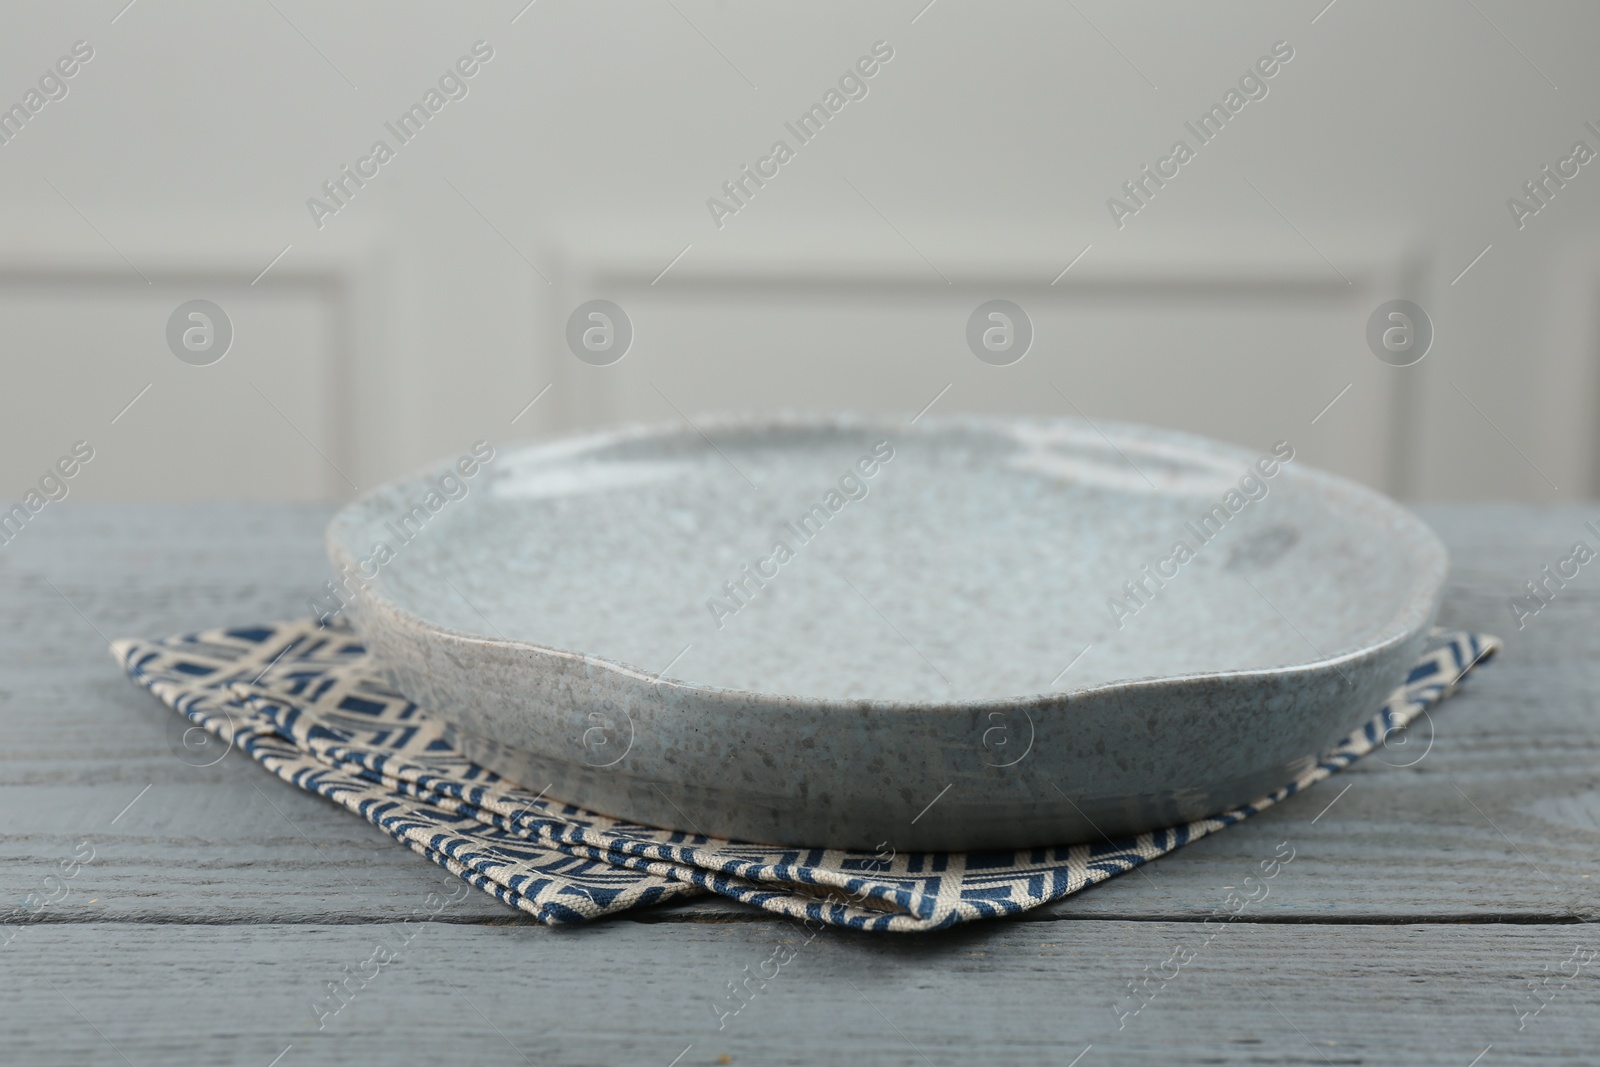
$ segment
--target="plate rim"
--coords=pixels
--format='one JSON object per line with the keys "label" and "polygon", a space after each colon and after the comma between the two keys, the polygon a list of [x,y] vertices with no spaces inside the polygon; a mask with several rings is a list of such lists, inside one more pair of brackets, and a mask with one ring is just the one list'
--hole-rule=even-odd
{"label": "plate rim", "polygon": [[[934,699],[818,696],[739,688],[665,677],[618,659],[518,638],[469,633],[427,619],[364,586],[351,598],[369,610],[376,607],[415,638],[443,640],[579,664],[685,696],[801,706],[821,712],[885,711],[970,713],[975,709],[1024,711],[1136,689],[1290,679],[1335,672],[1385,654],[1416,637],[1433,623],[1448,575],[1449,552],[1432,528],[1417,514],[1378,490],[1316,467],[1299,465],[1284,470],[1293,478],[1308,480],[1358,500],[1411,535],[1402,543],[1419,557],[1408,596],[1383,625],[1382,637],[1343,652],[1280,666],[1191,672],[1111,680],[1083,686],[1001,696]],[[787,429],[854,432],[893,427],[903,435],[963,429],[1003,433],[1022,425],[1075,425],[1109,438],[1107,431],[1146,441],[1159,440],[1214,458],[1225,455],[1248,464],[1254,455],[1245,447],[1185,431],[1119,420],[1091,420],[1081,415],[961,413],[929,417],[919,426],[893,416],[840,412],[783,411],[758,414],[708,413],[691,420],[628,421],[608,428],[576,432],[558,431],[504,445],[504,451],[525,451],[559,446],[575,455],[619,444],[671,437],[712,444],[706,430],[757,432]],[[382,495],[399,492],[454,468],[454,459],[435,460],[363,492],[338,508],[324,530],[324,548],[331,563],[355,573],[356,558],[338,536]]]}

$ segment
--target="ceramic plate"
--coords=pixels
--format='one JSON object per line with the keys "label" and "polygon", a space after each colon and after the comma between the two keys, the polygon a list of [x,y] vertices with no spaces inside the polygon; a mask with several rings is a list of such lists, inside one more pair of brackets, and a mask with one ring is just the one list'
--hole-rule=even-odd
{"label": "ceramic plate", "polygon": [[354,625],[398,689],[449,723],[464,750],[513,780],[585,808],[652,825],[762,842],[833,847],[957,850],[1013,848],[1121,836],[1212,814],[1280,787],[1372,714],[1421,650],[1447,570],[1444,547],[1418,518],[1377,493],[1305,465],[1289,441],[1254,451],[1136,425],[980,417],[899,421],[838,417],[716,418],[474,452],[362,497],[335,516],[327,537]]}

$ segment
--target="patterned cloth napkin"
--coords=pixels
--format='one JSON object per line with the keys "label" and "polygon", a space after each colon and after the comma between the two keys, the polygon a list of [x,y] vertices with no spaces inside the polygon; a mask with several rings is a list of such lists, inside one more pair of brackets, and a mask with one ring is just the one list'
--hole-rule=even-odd
{"label": "patterned cloth napkin", "polygon": [[501,900],[550,924],[575,923],[659,902],[714,892],[792,917],[859,929],[910,933],[1016,913],[1071,895],[1236,823],[1342,770],[1450,693],[1472,668],[1501,647],[1496,637],[1436,630],[1428,650],[1369,723],[1323,755],[1317,766],[1269,796],[1195,822],[1115,841],[998,853],[919,853],[894,855],[743,844],[624,822],[527,792],[465,758],[448,743],[439,721],[377,680],[362,646],[350,630],[306,619],[148,641],[131,639],[114,642],[113,654],[131,677],[231,750],[236,746],[281,778],[358,813],[416,852]]}

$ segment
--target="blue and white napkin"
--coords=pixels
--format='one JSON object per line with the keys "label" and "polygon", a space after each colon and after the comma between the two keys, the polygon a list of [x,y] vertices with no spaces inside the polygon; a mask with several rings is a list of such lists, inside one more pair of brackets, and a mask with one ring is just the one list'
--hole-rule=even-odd
{"label": "blue and white napkin", "polygon": [[894,855],[744,844],[628,823],[529,793],[470,761],[450,745],[438,720],[377,680],[361,644],[350,630],[305,619],[148,641],[131,639],[114,642],[113,653],[134,680],[231,749],[237,747],[280,778],[356,812],[413,850],[504,902],[551,924],[576,923],[655,903],[713,892],[795,918],[866,930],[915,932],[1022,912],[1073,894],[1242,820],[1344,769],[1454,690],[1467,673],[1501,646],[1497,638],[1465,632],[1436,632],[1428,650],[1369,723],[1323,755],[1316,767],[1268,796],[1201,820],[1116,841],[997,853],[918,853]]}

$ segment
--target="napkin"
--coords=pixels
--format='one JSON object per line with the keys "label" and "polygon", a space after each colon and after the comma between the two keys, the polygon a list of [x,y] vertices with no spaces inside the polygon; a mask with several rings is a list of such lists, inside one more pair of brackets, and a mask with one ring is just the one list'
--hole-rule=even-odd
{"label": "napkin", "polygon": [[866,930],[910,933],[1014,914],[1072,895],[1249,817],[1341,771],[1447,695],[1501,644],[1492,635],[1437,631],[1408,676],[1367,724],[1323,754],[1313,768],[1269,795],[1194,822],[1106,842],[984,853],[880,853],[748,844],[629,823],[529,792],[467,759],[449,743],[440,720],[382,683],[355,633],[339,622],[327,627],[310,618],[151,640],[114,641],[112,653],[133,679],[220,743],[222,755],[237,748],[283,780],[342,806],[477,888],[548,924],[572,924],[674,899],[716,893],[803,921]]}

